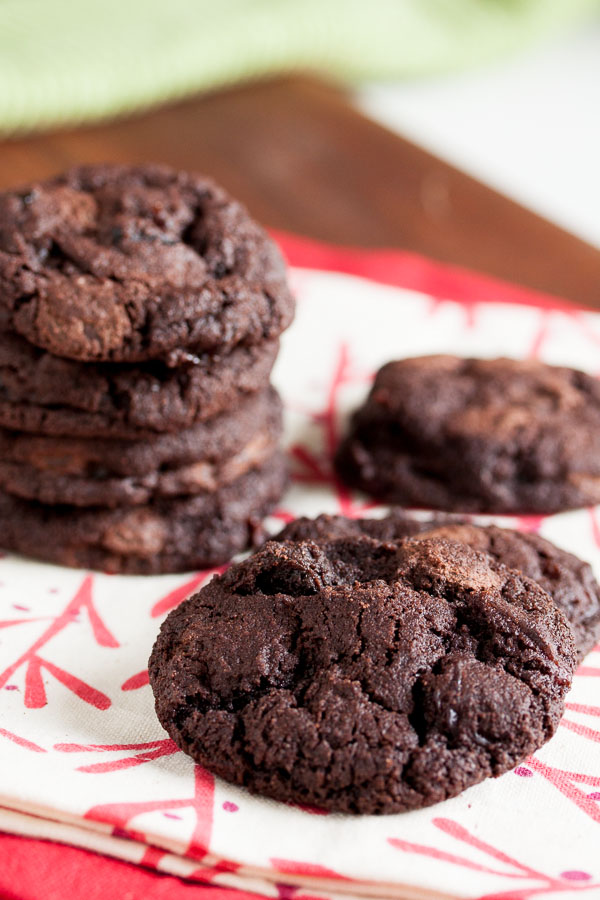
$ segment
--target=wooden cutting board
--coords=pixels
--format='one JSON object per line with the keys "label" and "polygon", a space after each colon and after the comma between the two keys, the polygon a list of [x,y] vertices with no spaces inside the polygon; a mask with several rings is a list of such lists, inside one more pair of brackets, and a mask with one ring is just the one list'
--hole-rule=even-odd
{"label": "wooden cutting board", "polygon": [[530,212],[356,112],[343,89],[306,76],[267,81],[204,96],[121,121],[0,143],[0,187],[12,186],[59,171],[72,163],[106,161],[136,162],[157,161],[210,173],[241,199],[265,225],[336,243],[369,247],[397,247],[416,251],[443,261],[463,265],[600,309],[600,251]]}

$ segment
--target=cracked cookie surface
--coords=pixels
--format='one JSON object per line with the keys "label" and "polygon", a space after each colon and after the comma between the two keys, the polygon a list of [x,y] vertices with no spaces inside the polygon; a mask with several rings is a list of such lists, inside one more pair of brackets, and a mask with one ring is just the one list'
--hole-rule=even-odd
{"label": "cracked cookie surface", "polygon": [[160,358],[174,365],[192,355],[275,339],[292,321],[294,302],[287,283],[284,262],[275,244],[239,203],[208,178],[153,165],[136,167],[104,165],[74,168],[54,178],[0,195],[0,306],[6,327],[55,355],[82,361],[140,361]]}
{"label": "cracked cookie surface", "polygon": [[293,540],[331,541],[346,537],[370,536],[385,541],[399,541],[408,536],[437,537],[466,544],[476,550],[490,554],[496,561],[518,571],[537,582],[550,596],[566,618],[573,632],[580,660],[590,651],[600,637],[600,587],[589,564],[538,535],[495,526],[482,526],[441,516],[431,519],[416,519],[398,510],[382,518],[351,519],[335,515],[322,515],[314,519],[301,518],[292,522],[273,538],[280,541]]}
{"label": "cracked cookie surface", "polygon": [[337,469],[343,480],[387,502],[461,512],[548,513],[600,502],[600,381],[589,375],[569,368],[550,366],[535,360],[491,359],[464,359],[452,356],[429,356],[391,362],[380,369],[366,403],[354,414],[349,433],[338,450]]}
{"label": "cracked cookie surface", "polygon": [[233,566],[168,615],[151,655],[149,671],[159,720],[183,751],[221,777],[278,800],[311,804],[335,811],[370,814],[399,812],[439,802],[486,778],[508,770],[551,737],[558,724],[577,655],[570,629],[546,592],[535,583],[465,545],[437,538],[384,543],[368,538],[347,536],[333,541],[270,542],[244,562]]}

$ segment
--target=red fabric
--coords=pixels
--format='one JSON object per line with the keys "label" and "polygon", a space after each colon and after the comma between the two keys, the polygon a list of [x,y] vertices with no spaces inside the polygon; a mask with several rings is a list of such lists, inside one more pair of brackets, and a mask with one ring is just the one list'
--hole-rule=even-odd
{"label": "red fabric", "polygon": [[524,287],[490,276],[454,265],[440,262],[412,252],[393,249],[369,249],[337,246],[282,232],[270,231],[282,249],[290,265],[299,268],[311,268],[359,276],[387,285],[418,291],[440,299],[453,300],[460,302],[497,302],[567,310],[577,309],[576,305],[556,296]]}
{"label": "red fabric", "polygon": [[265,900],[247,892],[230,891],[224,888],[187,883],[175,877],[154,872],[148,869],[81,849],[37,839],[0,834],[0,899],[5,900],[98,900],[187,900]]}

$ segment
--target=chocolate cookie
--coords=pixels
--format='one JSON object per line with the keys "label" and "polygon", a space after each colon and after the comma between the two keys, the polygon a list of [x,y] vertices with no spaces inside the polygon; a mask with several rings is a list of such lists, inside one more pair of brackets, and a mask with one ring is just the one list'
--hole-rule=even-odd
{"label": "chocolate cookie", "polygon": [[251,345],[274,339],[291,323],[294,306],[280,252],[264,231],[251,219],[245,209],[209,179],[155,165],[137,167],[108,165],[73,168],[61,176],[0,195],[0,302],[8,328],[55,355],[82,361],[139,361],[161,358],[175,364],[190,353],[229,349],[242,342]]}
{"label": "chocolate cookie", "polygon": [[145,506],[110,509],[97,508],[82,510],[67,506],[52,507],[0,493],[0,547],[49,562],[122,574],[153,574],[197,569],[225,563],[236,553],[245,549],[260,536],[260,523],[281,497],[287,481],[286,467],[282,456],[277,454],[263,466],[252,470],[218,491],[185,498],[158,500]]}
{"label": "chocolate cookie", "polygon": [[462,544],[436,539],[385,544],[367,538],[348,537],[332,542],[270,542],[251,557],[219,576],[167,616],[148,663],[158,718],[181,749],[218,776],[275,799],[315,805],[340,812],[390,813],[422,807],[455,795],[487,777],[506,772],[551,737],[558,724],[575,663],[575,646],[566,620],[538,584]]}
{"label": "chocolate cookie", "polygon": [[450,517],[419,520],[412,518],[400,511],[395,511],[390,515],[377,519],[349,519],[343,516],[321,515],[315,519],[301,518],[290,523],[271,540],[282,541],[329,541],[365,535],[384,541],[400,541],[406,537],[439,538],[461,542],[478,551],[486,552],[498,562],[536,581],[551,597],[571,626],[581,660],[600,638],[600,587],[595,579],[590,565],[538,535],[494,526],[479,526],[462,521],[452,521]]}
{"label": "chocolate cookie", "polygon": [[[278,446],[282,430],[282,414],[281,403],[275,391],[251,397],[234,413],[228,413],[176,435],[162,435],[146,442],[104,441],[87,439],[46,438],[11,432],[0,432],[0,489],[14,495],[48,504],[112,507],[147,503],[159,497],[171,497],[216,491],[272,457]],[[153,461],[155,465],[140,474],[126,468],[129,458],[141,469]],[[117,475],[110,471],[111,460],[119,471]],[[125,451],[119,458],[119,447]]]}
{"label": "chocolate cookie", "polygon": [[235,406],[246,395],[265,388],[278,351],[278,340],[248,347],[240,346],[225,354],[204,355],[185,366],[170,368],[158,361],[134,366],[75,362],[58,358],[7,332],[0,332],[0,427],[48,435],[68,435],[80,437],[117,437],[127,439],[142,439],[156,432],[171,432],[205,420]]}
{"label": "chocolate cookie", "polygon": [[366,404],[355,414],[350,433],[338,451],[337,469],[343,480],[385,501],[457,511],[548,513],[600,502],[600,384],[596,378],[576,370],[550,366],[536,361],[459,359],[451,356],[430,356],[389,363],[379,371]]}

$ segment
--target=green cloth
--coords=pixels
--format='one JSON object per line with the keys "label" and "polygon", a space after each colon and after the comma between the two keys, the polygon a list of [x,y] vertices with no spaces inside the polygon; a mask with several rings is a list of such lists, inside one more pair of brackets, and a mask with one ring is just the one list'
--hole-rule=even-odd
{"label": "green cloth", "polygon": [[386,79],[427,74],[480,63],[559,30],[598,9],[599,0],[209,0],[0,0],[0,130],[5,132],[60,125],[112,115],[250,77],[307,69],[321,71],[346,79]]}

